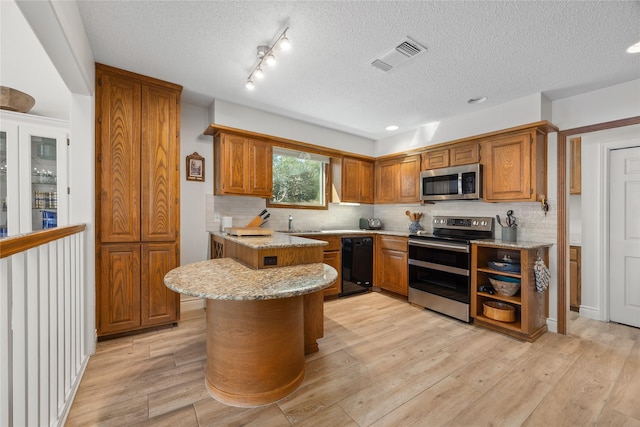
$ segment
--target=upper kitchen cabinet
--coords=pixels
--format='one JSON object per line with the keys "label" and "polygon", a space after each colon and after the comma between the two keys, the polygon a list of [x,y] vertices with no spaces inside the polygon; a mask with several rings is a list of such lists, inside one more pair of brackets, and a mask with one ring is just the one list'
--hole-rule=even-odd
{"label": "upper kitchen cabinet", "polygon": [[570,186],[570,194],[581,194],[581,137],[570,138]]}
{"label": "upper kitchen cabinet", "polygon": [[484,174],[483,199],[487,202],[525,201],[536,201],[542,195],[547,195],[546,171],[547,147],[546,133],[537,128],[514,133],[487,138],[482,143]]}
{"label": "upper kitchen cabinet", "polygon": [[96,98],[96,180],[97,202],[96,210],[100,242],[172,241],[177,239],[179,226],[179,159],[180,86],[162,82],[102,65],[96,64],[97,93]]}
{"label": "upper kitchen cabinet", "polygon": [[374,163],[367,160],[350,157],[331,158],[332,172],[332,182],[333,186],[332,197],[332,202],[370,203],[374,203]]}
{"label": "upper kitchen cabinet", "polygon": [[179,257],[180,125],[180,106],[181,86],[96,63],[96,250],[96,312],[98,336],[106,336],[176,322],[179,317],[179,294],[167,289],[163,282],[164,275],[178,264]]}
{"label": "upper kitchen cabinet", "polygon": [[419,191],[419,176],[421,168],[421,159],[420,155],[411,155],[376,162],[375,175],[376,180],[375,203],[414,203],[419,202],[420,196]]}
{"label": "upper kitchen cabinet", "polygon": [[244,195],[268,198],[272,196],[272,167],[273,163],[272,146],[268,141],[234,133],[224,132],[215,132],[214,137],[214,159],[215,163],[214,174],[214,194],[219,195]]}
{"label": "upper kitchen cabinet", "polygon": [[479,145],[474,141],[473,143],[458,143],[449,147],[427,151],[422,154],[422,170],[426,170],[452,166],[456,166],[475,163],[479,163]]}

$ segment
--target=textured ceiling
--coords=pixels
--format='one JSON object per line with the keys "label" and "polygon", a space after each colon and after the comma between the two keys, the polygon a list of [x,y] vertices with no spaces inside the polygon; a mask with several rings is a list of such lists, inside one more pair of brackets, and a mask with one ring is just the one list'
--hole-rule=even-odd
{"label": "textured ceiling", "polygon": [[[481,109],[540,92],[553,100],[640,78],[640,54],[630,55],[624,50],[640,40],[640,2],[507,1],[348,1],[188,1],[77,1],[96,61],[184,85],[183,101],[205,106],[218,99],[245,105],[373,139],[389,136],[384,126],[395,123],[401,133],[427,123]],[[265,78],[251,92],[243,86],[256,61],[256,46],[271,43],[287,25],[293,49],[279,56],[276,69],[265,69]],[[386,73],[370,66],[371,60],[394,46],[407,35],[427,48],[427,52]],[[488,101],[480,105],[467,105],[467,99],[487,95]]]}

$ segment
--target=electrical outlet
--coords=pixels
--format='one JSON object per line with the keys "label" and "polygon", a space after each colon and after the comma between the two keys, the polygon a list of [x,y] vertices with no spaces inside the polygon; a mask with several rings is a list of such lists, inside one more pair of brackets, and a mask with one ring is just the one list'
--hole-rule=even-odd
{"label": "electrical outlet", "polygon": [[214,216],[214,222],[220,222],[221,220],[220,214],[219,213],[215,213]]}

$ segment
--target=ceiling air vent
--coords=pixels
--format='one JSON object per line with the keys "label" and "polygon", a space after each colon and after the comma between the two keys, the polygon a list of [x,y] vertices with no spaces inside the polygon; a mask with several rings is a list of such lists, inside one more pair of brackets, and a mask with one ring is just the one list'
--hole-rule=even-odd
{"label": "ceiling air vent", "polygon": [[410,59],[426,51],[426,48],[408,37],[402,40],[393,48],[381,54],[371,62],[372,66],[386,72],[391,70]]}

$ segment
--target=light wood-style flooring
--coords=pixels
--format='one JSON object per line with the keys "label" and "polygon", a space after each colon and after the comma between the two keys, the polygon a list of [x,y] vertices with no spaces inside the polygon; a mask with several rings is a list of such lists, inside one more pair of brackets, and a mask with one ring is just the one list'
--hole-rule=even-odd
{"label": "light wood-style flooring", "polygon": [[274,404],[256,408],[235,408],[219,403],[209,396],[204,385],[205,345],[205,319],[203,311],[185,313],[178,327],[98,343],[96,354],[91,358],[67,420],[67,426],[108,425],[210,426],[425,426],[449,425],[454,426],[640,426],[640,329],[578,317],[572,313],[571,334],[564,336],[548,332],[534,343],[525,343],[415,307],[389,295],[374,292],[325,302],[325,337],[319,340],[320,351],[308,356],[305,381],[294,393]]}

